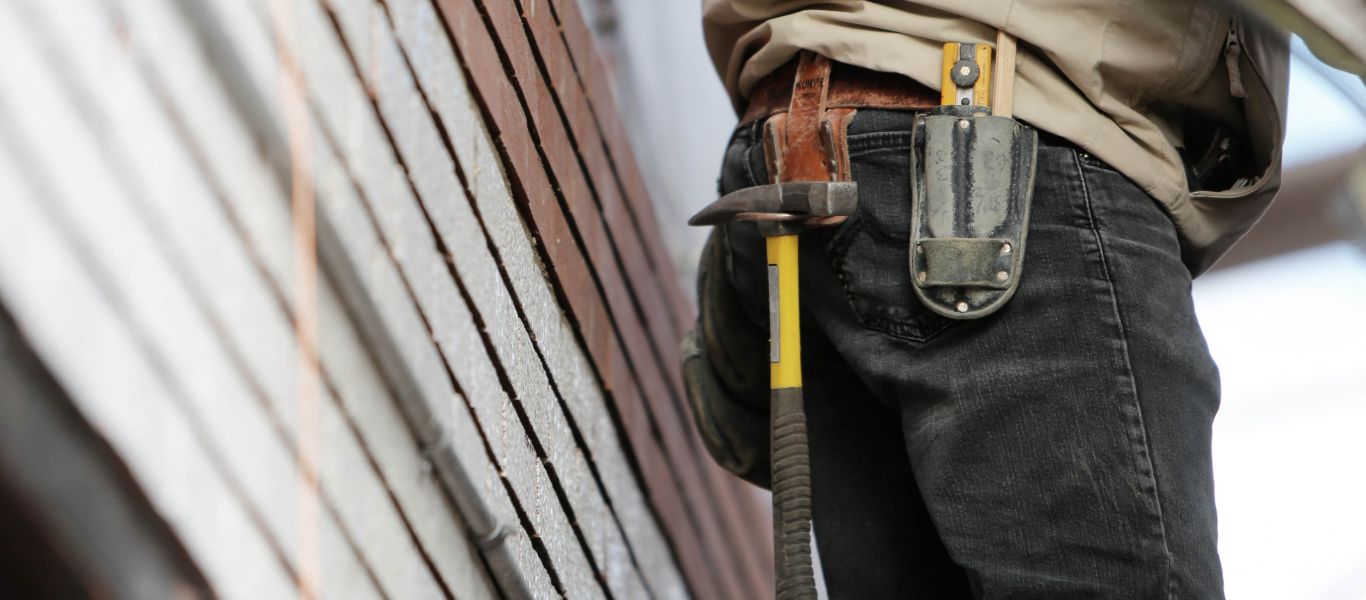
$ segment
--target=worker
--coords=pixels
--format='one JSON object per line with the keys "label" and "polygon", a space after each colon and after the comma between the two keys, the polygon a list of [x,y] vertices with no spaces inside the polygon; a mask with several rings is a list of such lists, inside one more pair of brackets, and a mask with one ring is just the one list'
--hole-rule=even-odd
{"label": "worker", "polygon": [[[825,220],[800,232],[801,368],[810,451],[811,516],[830,599],[878,598],[1223,598],[1211,462],[1211,425],[1219,404],[1219,376],[1194,314],[1190,284],[1259,219],[1279,187],[1288,77],[1288,34],[1219,2],[1204,0],[820,0],[704,0],[705,41],[740,119],[724,155],[719,193],[775,183],[786,157],[779,125],[796,89],[821,85],[830,178],[857,183],[857,209],[847,218]],[[917,120],[944,103],[946,42],[991,51],[1002,34],[1018,39],[1011,82],[1014,119],[1034,134],[1031,175],[1014,173],[1013,189],[1025,189],[1026,218],[1015,247],[1002,241],[992,248],[1021,253],[991,307],[937,301],[917,263],[924,231],[916,229],[925,149]],[[769,485],[769,300],[764,241],[755,222],[740,220],[715,227],[699,265],[699,326],[684,348],[685,379],[699,432],[717,462],[757,485]],[[831,64],[823,80],[794,82],[797,71],[814,60]]]}

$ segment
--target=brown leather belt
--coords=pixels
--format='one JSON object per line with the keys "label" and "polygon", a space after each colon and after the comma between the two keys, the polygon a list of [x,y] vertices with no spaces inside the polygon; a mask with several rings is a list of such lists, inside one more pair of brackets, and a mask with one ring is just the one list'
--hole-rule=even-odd
{"label": "brown leather belt", "polygon": [[[912,110],[928,110],[941,104],[940,94],[924,85],[901,74],[875,71],[830,60],[831,66],[825,108],[870,108]],[[799,58],[795,56],[791,61],[759,81],[752,90],[748,108],[739,122],[743,124],[789,111]]]}

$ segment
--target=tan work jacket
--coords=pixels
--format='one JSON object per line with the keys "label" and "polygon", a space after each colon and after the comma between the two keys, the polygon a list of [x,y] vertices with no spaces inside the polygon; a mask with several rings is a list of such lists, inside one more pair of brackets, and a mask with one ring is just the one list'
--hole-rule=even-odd
{"label": "tan work jacket", "polygon": [[[1183,258],[1194,275],[1204,271],[1258,220],[1279,188],[1288,78],[1287,33],[1249,25],[1224,6],[1205,0],[914,0],[704,0],[704,30],[711,57],[739,112],[753,84],[804,48],[861,67],[904,74],[936,90],[940,88],[943,42],[994,43],[997,28],[1019,37],[1015,106],[1017,118],[1064,138],[1115,167],[1158,200],[1174,220],[1183,242]],[[1245,131],[1255,156],[1254,176],[1231,190],[1190,192],[1177,147],[1182,145],[1183,129],[1190,118],[1218,120]]]}

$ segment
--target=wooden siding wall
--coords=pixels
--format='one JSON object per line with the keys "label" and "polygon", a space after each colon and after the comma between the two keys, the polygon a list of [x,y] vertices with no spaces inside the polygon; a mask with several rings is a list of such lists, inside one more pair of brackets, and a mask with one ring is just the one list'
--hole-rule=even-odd
{"label": "wooden siding wall", "polygon": [[[518,572],[538,599],[735,599],[772,597],[768,519],[745,484],[714,467],[690,425],[676,355],[680,334],[692,325],[692,310],[678,286],[592,41],[573,0],[2,0],[0,12],[0,301],[84,417],[104,436],[221,598],[496,598],[500,593],[449,494],[425,457],[449,450],[478,485],[478,500],[509,528]],[[441,439],[425,439],[419,413],[440,422]],[[310,261],[315,230],[320,268]]]}

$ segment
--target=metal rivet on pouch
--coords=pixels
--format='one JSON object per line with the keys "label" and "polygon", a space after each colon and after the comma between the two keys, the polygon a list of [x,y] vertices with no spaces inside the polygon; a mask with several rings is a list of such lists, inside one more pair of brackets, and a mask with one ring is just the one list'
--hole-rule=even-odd
{"label": "metal rivet on pouch", "polygon": [[967,129],[969,126],[969,121],[965,119],[959,121],[959,127],[962,129]]}
{"label": "metal rivet on pouch", "polygon": [[927,273],[924,271],[922,271],[918,273],[918,280],[922,282],[924,282],[925,281],[927,277]]}
{"label": "metal rivet on pouch", "polygon": [[923,254],[923,247],[921,244],[917,244],[916,249],[917,254]]}
{"label": "metal rivet on pouch", "polygon": [[999,271],[996,275],[996,279],[1003,282],[1007,280],[1008,274],[1004,271]]}
{"label": "metal rivet on pouch", "polygon": [[1001,247],[1000,254],[1003,255],[1011,253],[1011,248],[1010,244],[1006,243]]}
{"label": "metal rivet on pouch", "polygon": [[956,307],[959,313],[967,312],[969,308],[968,304],[965,302],[959,302]]}

